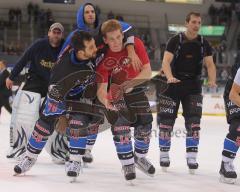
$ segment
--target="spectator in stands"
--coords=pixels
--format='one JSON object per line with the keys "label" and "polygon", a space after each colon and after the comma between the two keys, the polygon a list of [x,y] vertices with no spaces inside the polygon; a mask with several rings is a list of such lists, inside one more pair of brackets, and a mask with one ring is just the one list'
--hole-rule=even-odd
{"label": "spectator in stands", "polygon": [[20,26],[22,21],[22,12],[20,8],[17,8],[15,11],[16,20],[17,26]]}
{"label": "spectator in stands", "polygon": [[5,50],[4,45],[4,41],[2,40],[0,40],[0,52],[4,52]]}
{"label": "spectator in stands", "polygon": [[21,54],[23,51],[21,44],[22,43],[18,41],[15,46],[14,50],[16,55],[21,55]]}
{"label": "spectator in stands", "polygon": [[54,21],[51,9],[48,8],[46,12],[47,26],[47,28],[51,26],[54,22]]}
{"label": "spectator in stands", "polygon": [[162,43],[160,47],[161,55],[161,61],[163,58],[164,53],[166,46],[166,44],[164,42],[163,45]]}
{"label": "spectator in stands", "polygon": [[216,23],[217,9],[216,8],[212,3],[208,10],[208,13],[211,19],[211,25],[217,24]]}
{"label": "spectator in stands", "polygon": [[47,18],[46,13],[42,8],[39,12],[39,27],[38,34],[39,32],[38,36],[40,37],[44,37],[47,29]]}
{"label": "spectator in stands", "polygon": [[11,7],[11,10],[10,8],[8,14],[9,20],[9,26],[12,26],[14,19],[14,11]]}
{"label": "spectator in stands", "polygon": [[12,42],[7,46],[6,51],[8,55],[14,55],[15,53],[14,42]]}
{"label": "spectator in stands", "polygon": [[161,51],[159,46],[155,49],[154,54],[154,60],[156,63],[160,63],[161,61]]}
{"label": "spectator in stands", "polygon": [[39,8],[38,4],[35,4],[33,8],[34,21],[35,25],[38,21],[39,13]]}
{"label": "spectator in stands", "polygon": [[238,21],[240,21],[240,2],[238,3],[236,3],[235,10]]}
{"label": "spectator in stands", "polygon": [[114,19],[115,17],[114,13],[111,11],[110,11],[107,16],[108,19]]}
{"label": "spectator in stands", "polygon": [[120,21],[124,21],[124,19],[122,15],[117,15],[116,18],[116,20]]}
{"label": "spectator in stands", "polygon": [[29,4],[27,6],[28,19],[28,23],[30,23],[32,19],[33,12],[33,8],[34,8],[32,3],[30,1]]}
{"label": "spectator in stands", "polygon": [[227,69],[228,68],[224,68],[224,70],[223,68],[220,75],[221,79],[222,82],[226,82],[226,80],[227,80],[229,75]]}

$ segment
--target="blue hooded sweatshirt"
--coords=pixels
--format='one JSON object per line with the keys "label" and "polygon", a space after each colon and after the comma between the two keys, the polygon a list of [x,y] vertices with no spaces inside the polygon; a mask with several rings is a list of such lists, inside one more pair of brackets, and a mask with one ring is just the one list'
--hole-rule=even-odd
{"label": "blue hooded sweatshirt", "polygon": [[[72,35],[73,37],[74,32],[78,30],[82,30],[90,33],[93,37],[97,38],[100,32],[100,29],[101,25],[99,19],[99,14],[98,16],[94,5],[90,3],[86,3],[81,6],[80,7],[77,13],[77,29],[71,32],[66,39],[66,40],[60,52],[59,56],[61,56],[64,52],[70,46],[71,40]],[[85,24],[84,17],[84,10],[86,5],[92,5],[90,6],[94,7],[96,15],[95,26],[95,28],[94,29],[90,28]],[[122,27],[123,33],[124,33],[132,29],[132,26],[124,22],[120,21],[119,21]],[[129,43],[135,43],[130,40]],[[95,41],[98,42],[100,41]],[[127,41],[128,43],[128,40]]]}

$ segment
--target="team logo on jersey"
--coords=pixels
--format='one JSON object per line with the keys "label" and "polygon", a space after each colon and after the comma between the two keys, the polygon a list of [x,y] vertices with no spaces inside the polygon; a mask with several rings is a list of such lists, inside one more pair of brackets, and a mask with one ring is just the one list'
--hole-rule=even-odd
{"label": "team logo on jersey", "polygon": [[29,95],[30,94],[24,93],[28,99],[29,103],[29,104],[33,103],[34,99],[34,97],[30,98],[32,97]]}
{"label": "team logo on jersey", "polygon": [[40,63],[43,67],[51,69],[54,65],[56,63],[51,61],[46,61],[42,59],[40,62]]}

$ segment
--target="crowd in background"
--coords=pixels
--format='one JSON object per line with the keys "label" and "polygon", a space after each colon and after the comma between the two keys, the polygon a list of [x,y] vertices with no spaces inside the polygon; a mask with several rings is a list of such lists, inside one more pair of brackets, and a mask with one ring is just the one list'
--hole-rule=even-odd
{"label": "crowd in background", "polygon": [[[26,13],[18,7],[14,8],[10,8],[8,12],[8,21],[5,21],[0,18],[0,52],[5,54],[12,55],[20,55],[28,45],[28,42],[19,42],[11,41],[6,44],[3,37],[4,27],[13,28],[21,26],[24,21],[27,26],[31,25],[37,29],[37,36],[40,37],[46,35],[47,30],[54,21],[53,13],[51,9],[44,10],[37,4],[30,2],[25,9]],[[224,83],[229,75],[230,73],[230,66],[228,65],[227,42],[225,34],[218,42],[212,44],[213,50],[213,55],[214,61],[218,64],[217,69],[217,75],[219,83]],[[213,5],[210,6],[208,12],[210,19],[211,25],[230,25],[231,23],[233,12],[235,12],[236,16],[240,19],[240,2],[235,4],[228,4],[230,5],[223,4],[219,7],[216,7]],[[143,40],[146,49],[152,62],[156,63],[160,66],[163,56],[166,44],[164,43],[160,43],[154,46],[151,37],[149,29],[145,29],[145,31],[137,30],[136,35]],[[124,17],[111,11],[107,15],[107,19],[117,19],[124,22]],[[237,39],[237,47],[240,51],[240,34]],[[101,14],[101,11],[99,7],[97,7],[98,14]],[[204,79],[204,72],[203,77]]]}

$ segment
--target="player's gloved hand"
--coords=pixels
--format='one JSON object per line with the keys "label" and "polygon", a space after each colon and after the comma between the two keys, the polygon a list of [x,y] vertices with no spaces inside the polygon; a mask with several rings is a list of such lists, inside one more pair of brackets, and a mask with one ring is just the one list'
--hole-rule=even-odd
{"label": "player's gloved hand", "polygon": [[49,97],[57,101],[63,101],[64,99],[62,95],[60,94],[61,88],[57,85],[50,85],[48,89],[48,93]]}

